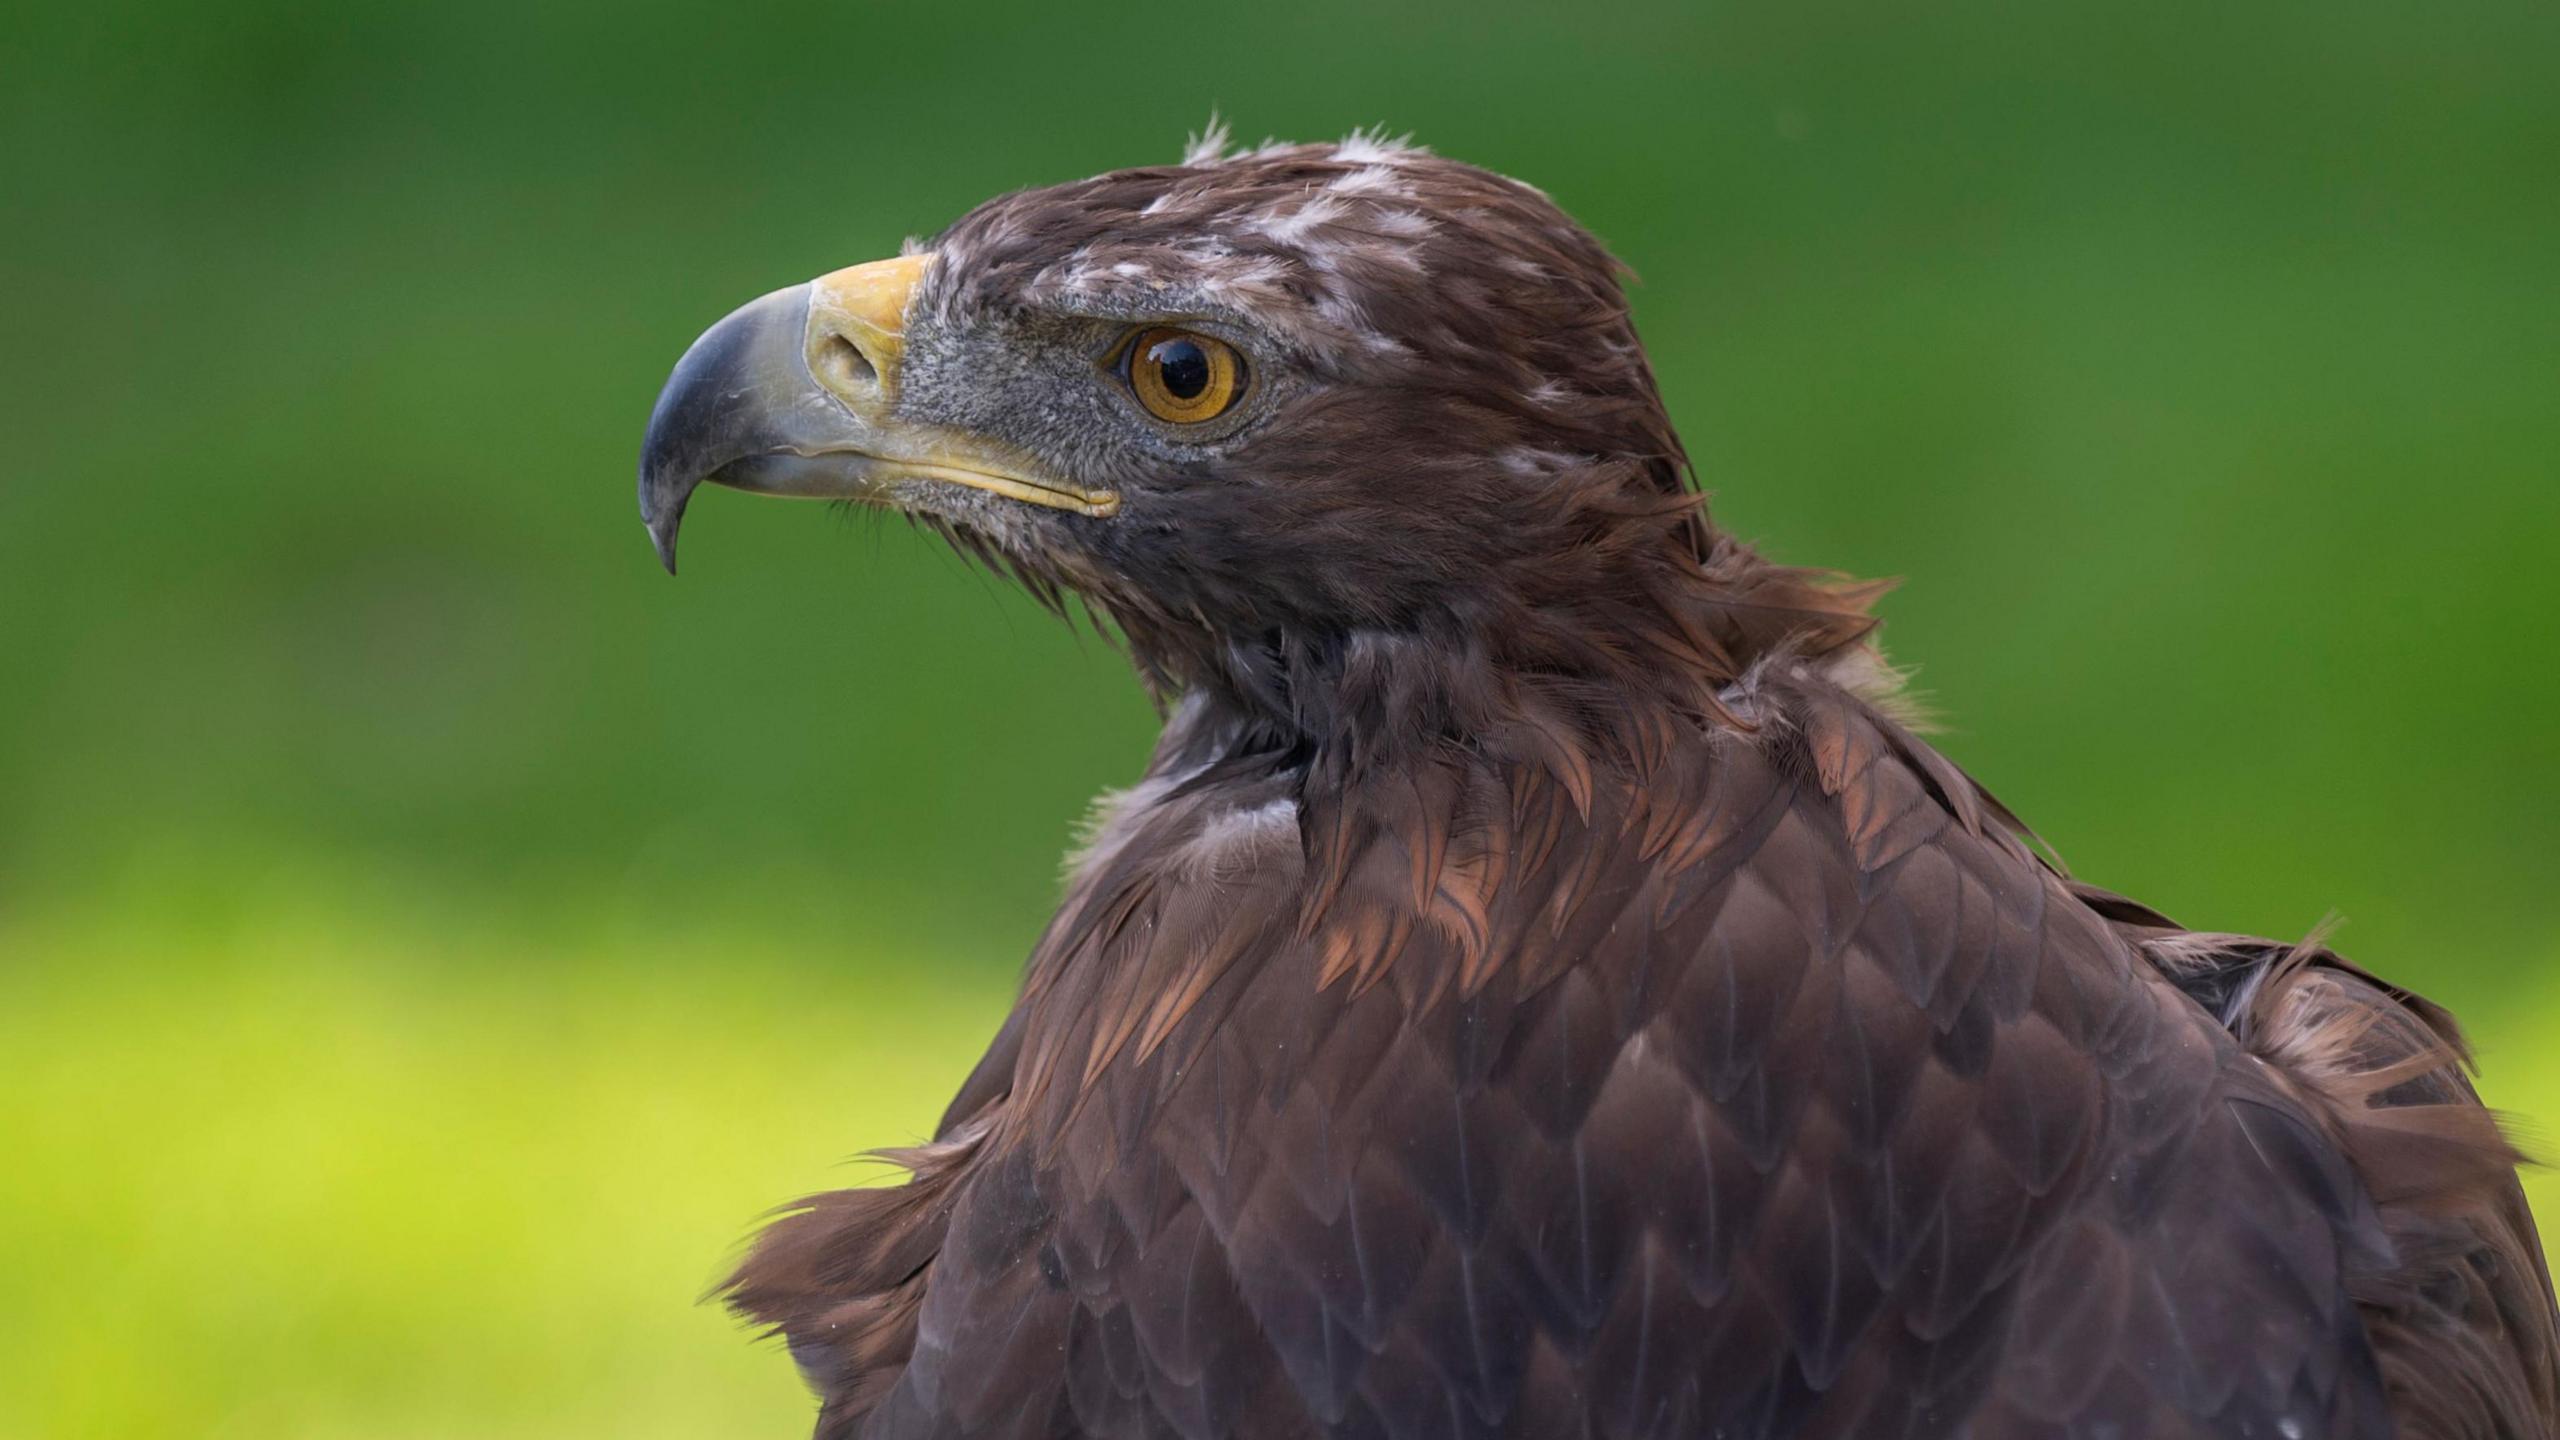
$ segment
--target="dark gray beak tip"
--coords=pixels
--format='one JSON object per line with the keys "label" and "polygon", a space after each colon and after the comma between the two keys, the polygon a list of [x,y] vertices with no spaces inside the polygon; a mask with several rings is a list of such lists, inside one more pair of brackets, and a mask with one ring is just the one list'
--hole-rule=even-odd
{"label": "dark gray beak tip", "polygon": [[801,414],[825,409],[799,402],[815,388],[804,359],[810,287],[804,284],[777,291],[737,309],[698,338],[681,357],[654,405],[643,441],[638,469],[638,505],[663,567],[675,574],[677,534],[689,499],[700,484],[717,479],[734,461],[803,443]]}
{"label": "dark gray beak tip", "polygon": [[647,526],[658,557],[665,571],[671,576],[677,574],[677,536],[681,510],[660,520],[653,520]]}

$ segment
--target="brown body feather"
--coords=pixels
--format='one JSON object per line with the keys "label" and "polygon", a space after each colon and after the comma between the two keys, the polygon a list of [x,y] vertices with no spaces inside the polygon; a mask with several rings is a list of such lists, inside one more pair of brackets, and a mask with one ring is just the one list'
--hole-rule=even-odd
{"label": "brown body feather", "polygon": [[[831,1195],[774,1229],[735,1281],[741,1308],[786,1332],[829,1400],[822,1435],[2541,1435],[2553,1406],[2550,1290],[2506,1150],[2465,1084],[2447,1021],[2326,955],[2219,936],[2201,947],[2134,905],[2074,888],[2040,863],[1959,772],[1864,701],[1783,654],[1722,696],[1749,726],[1635,711],[1600,729],[1523,726],[1521,751],[1444,748],[1317,793],[1300,774],[1206,771],[1149,807],[1087,868],[1034,959],[1018,1014],[907,1188]],[[1189,714],[1171,729],[1156,773],[1188,774],[1219,748],[1210,715]],[[1212,856],[1220,824],[1278,803],[1306,820]]]}

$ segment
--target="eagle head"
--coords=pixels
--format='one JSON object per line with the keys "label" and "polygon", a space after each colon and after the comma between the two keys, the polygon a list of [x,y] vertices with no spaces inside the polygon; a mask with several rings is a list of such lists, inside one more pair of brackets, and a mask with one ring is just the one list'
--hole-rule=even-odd
{"label": "eagle head", "polygon": [[1225,678],[1250,691],[1372,633],[1427,634],[1461,652],[1534,630],[1541,612],[1569,606],[1588,645],[1594,614],[1658,565],[1698,565],[1704,526],[1608,251],[1534,187],[1423,150],[1357,136],[1340,144],[1198,149],[1183,164],[1132,169],[992,199],[907,254],[838,271],[753,301],[716,325],[686,352],[656,404],[639,469],[641,511],[671,570],[678,524],[698,484],[856,501],[900,510],[1055,603],[1074,591],[1121,628],[1150,679],[1169,692]]}

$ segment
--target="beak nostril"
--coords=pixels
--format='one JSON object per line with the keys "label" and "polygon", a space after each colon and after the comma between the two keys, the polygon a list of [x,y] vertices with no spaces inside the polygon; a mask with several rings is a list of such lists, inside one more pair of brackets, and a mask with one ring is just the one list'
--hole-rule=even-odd
{"label": "beak nostril", "polygon": [[860,411],[885,410],[896,403],[907,310],[917,282],[933,258],[927,254],[849,267],[809,282],[805,362],[812,377],[844,403]]}
{"label": "beak nostril", "polygon": [[878,372],[871,360],[852,340],[840,333],[826,336],[818,348],[817,362],[823,373],[820,378],[841,389],[874,387],[878,381]]}

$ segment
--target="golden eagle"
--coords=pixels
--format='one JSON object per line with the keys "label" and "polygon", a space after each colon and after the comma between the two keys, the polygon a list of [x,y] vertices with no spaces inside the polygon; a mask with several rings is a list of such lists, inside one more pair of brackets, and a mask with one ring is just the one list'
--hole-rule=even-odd
{"label": "golden eagle", "polygon": [[1709,524],[1605,249],[1533,187],[1419,149],[1360,136],[1138,168],[990,200],[924,246],[765,296],[705,333],[667,382],[643,445],[640,505],[665,560],[699,482],[896,508],[1058,607],[1075,595],[1118,631],[1167,720],[1143,779],[1108,802],[1001,1030],[899,1186],[816,1195],[766,1231],[725,1288],[735,1308],[781,1334],[821,1398],[821,1437],[2389,1437],[2544,1436],[2556,1407],[2553,1293],[2509,1150],[2467,1083],[2461,1040],[2443,1011],[2318,947],[2190,931],[2043,861],[2014,817],[1915,733],[1872,638],[1872,587],[1770,562]]}

